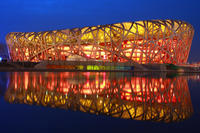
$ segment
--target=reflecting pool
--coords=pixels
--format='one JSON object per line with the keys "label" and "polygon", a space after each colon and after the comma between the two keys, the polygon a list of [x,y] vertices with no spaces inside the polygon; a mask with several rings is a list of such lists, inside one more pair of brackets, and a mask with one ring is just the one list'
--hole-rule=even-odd
{"label": "reflecting pool", "polygon": [[[148,127],[149,125],[158,126],[156,132],[166,128],[164,132],[169,130],[166,126],[178,127],[183,125],[188,122],[195,125],[197,121],[191,120],[193,116],[199,116],[199,109],[195,110],[199,103],[199,99],[196,95],[200,91],[196,90],[195,94],[196,99],[193,106],[191,91],[192,88],[199,87],[199,75],[181,75],[165,73],[156,73],[152,74],[148,73],[144,73],[92,72],[1,72],[0,81],[1,88],[0,91],[1,97],[0,106],[5,109],[0,111],[1,115],[7,116],[8,124],[16,124],[11,116],[16,115],[21,119],[18,122],[25,125],[34,121],[44,121],[54,123],[54,126],[68,129],[76,132],[76,129],[72,129],[61,125],[65,123],[69,123],[74,126],[78,123],[88,123],[92,124],[101,122],[103,120],[107,122],[99,124],[112,131],[119,129],[115,132],[120,132],[119,127],[113,128],[112,126],[128,124],[125,130],[130,131],[139,123],[141,127],[143,126]],[[39,128],[51,129],[52,127],[42,123]],[[192,81],[195,87],[190,88],[190,81]],[[110,127],[105,126],[104,123],[108,123],[111,122]],[[15,125],[16,130],[24,129]],[[52,116],[57,121],[51,121]],[[128,126],[132,124],[132,129]],[[91,131],[88,129],[82,131]],[[60,117],[66,118],[61,120]],[[148,130],[152,130],[149,126]],[[28,120],[25,116],[30,118]],[[35,119],[31,117],[36,116]],[[81,118],[76,118],[78,116]]]}

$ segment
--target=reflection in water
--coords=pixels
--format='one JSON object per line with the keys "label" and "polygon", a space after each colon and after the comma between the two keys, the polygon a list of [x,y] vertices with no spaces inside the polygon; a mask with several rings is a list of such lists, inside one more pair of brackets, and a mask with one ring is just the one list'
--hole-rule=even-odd
{"label": "reflection in water", "polygon": [[84,112],[92,113],[97,115],[102,114],[120,118],[140,120],[146,120],[170,122],[183,120],[190,117],[193,111],[187,80],[183,77],[167,78],[139,77],[140,76],[125,75],[118,73],[94,72],[57,72],[59,73],[47,72],[42,73],[34,72],[13,72],[10,77],[10,84],[4,98],[11,103],[21,103],[33,105],[38,105],[54,107],[66,109],[77,110]]}
{"label": "reflection in water", "polygon": [[5,72],[0,72],[0,97],[3,95],[8,87],[9,81],[9,73]]}

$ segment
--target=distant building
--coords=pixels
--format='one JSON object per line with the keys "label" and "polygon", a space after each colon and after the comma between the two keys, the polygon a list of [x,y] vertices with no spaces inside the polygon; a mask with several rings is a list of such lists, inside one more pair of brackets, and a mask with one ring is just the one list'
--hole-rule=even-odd
{"label": "distant building", "polygon": [[1,60],[4,59],[9,59],[8,49],[6,45],[4,44],[0,44],[0,56]]}
{"label": "distant building", "polygon": [[114,24],[102,25],[87,27],[70,29],[50,31],[42,32],[14,32],[10,33],[6,36],[6,40],[10,50],[11,59],[14,61],[28,61],[37,62],[45,60],[75,60],[78,56],[77,61],[82,60],[113,62],[136,62],[140,64],[155,63],[166,63],[179,64],[186,63],[188,58],[192,40],[194,32],[192,25],[186,22],[177,20],[154,20],[150,21],[145,21],[127,22]]}

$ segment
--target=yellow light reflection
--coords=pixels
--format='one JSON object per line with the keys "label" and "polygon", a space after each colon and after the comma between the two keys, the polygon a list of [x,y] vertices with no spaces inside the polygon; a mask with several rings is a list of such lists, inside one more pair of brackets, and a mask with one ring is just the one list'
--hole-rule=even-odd
{"label": "yellow light reflection", "polygon": [[6,92],[5,97],[6,100],[12,103],[21,103],[33,105],[35,104],[45,106],[49,106],[55,108],[78,110],[85,112],[96,114],[101,114],[128,119],[143,120],[162,121],[167,122],[184,120],[190,117],[193,111],[190,95],[186,79],[180,77],[170,78],[160,78],[129,76],[126,77],[109,73],[102,72],[98,73],[82,72],[62,72],[56,73],[50,72],[46,73],[28,72],[14,72],[11,76],[9,88]]}

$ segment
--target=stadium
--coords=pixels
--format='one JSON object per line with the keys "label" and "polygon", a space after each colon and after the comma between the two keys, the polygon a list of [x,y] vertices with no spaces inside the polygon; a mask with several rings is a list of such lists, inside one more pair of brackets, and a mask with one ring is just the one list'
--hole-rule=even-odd
{"label": "stadium", "polygon": [[145,21],[127,22],[112,24],[94,26],[79,28],[59,30],[39,32],[12,32],[6,35],[6,41],[9,48],[11,60],[14,61],[23,61],[38,62],[51,60],[60,61],[89,61],[112,62],[130,62],[142,64],[161,64],[165,63],[176,64],[183,64],[187,63],[194,32],[192,25],[186,22],[178,20],[147,20]]}

